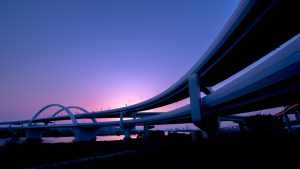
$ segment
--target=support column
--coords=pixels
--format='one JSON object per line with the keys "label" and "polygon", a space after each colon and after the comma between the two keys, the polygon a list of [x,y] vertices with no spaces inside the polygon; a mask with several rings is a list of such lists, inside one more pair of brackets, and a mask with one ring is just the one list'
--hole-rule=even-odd
{"label": "support column", "polygon": [[192,141],[196,141],[197,139],[196,131],[195,131],[191,133],[192,139]]}
{"label": "support column", "polygon": [[145,140],[149,140],[149,125],[145,124],[144,127],[143,139]]}
{"label": "support column", "polygon": [[205,133],[203,133],[203,138],[213,138],[217,137],[217,132],[219,128],[220,124],[220,121],[218,116],[216,115],[206,115],[203,119],[201,126],[201,129],[203,129]]}
{"label": "support column", "polygon": [[131,136],[131,129],[127,128],[125,128],[124,131],[124,136],[123,140],[126,141],[130,141],[132,139]]}
{"label": "support column", "polygon": [[124,127],[124,123],[123,119],[124,113],[122,111],[120,114],[120,128],[123,129]]}
{"label": "support column", "polygon": [[295,115],[296,120],[299,121],[300,121],[300,114],[298,110],[296,110]]}
{"label": "support column", "polygon": [[245,127],[243,123],[241,122],[239,123],[238,123],[240,131],[240,132],[244,132],[245,131]]}
{"label": "support column", "polygon": [[200,129],[201,130],[196,130],[191,132],[191,135],[192,141],[196,141],[201,139],[204,138],[208,138],[204,136],[207,134],[205,131],[204,131]]}
{"label": "support column", "polygon": [[73,129],[74,135],[75,135],[75,139],[72,141],[77,142],[91,142],[96,141],[96,137],[99,129],[98,127],[77,127]]}
{"label": "support column", "polygon": [[26,132],[26,141],[41,141],[42,139],[42,135],[44,131],[44,129],[36,128],[30,128],[25,130]]}
{"label": "support column", "polygon": [[18,132],[18,131],[12,128],[10,128],[11,136],[9,142],[12,143],[17,143],[19,141]]}
{"label": "support column", "polygon": [[288,116],[289,115],[285,113],[284,115],[285,119],[285,122],[289,133],[293,132],[292,131],[292,128],[290,124],[290,120]]}
{"label": "support column", "polygon": [[[131,130],[135,128],[135,126],[129,125],[124,124],[124,119],[123,121],[124,114],[122,111],[120,114],[120,127],[123,131],[124,135],[123,141],[130,141],[132,139],[131,136]],[[133,116],[134,120],[136,118],[135,114],[134,112]]]}
{"label": "support column", "polygon": [[132,113],[132,117],[135,121],[136,117],[136,112]]}
{"label": "support column", "polygon": [[135,126],[127,126],[125,125],[123,129],[124,133],[124,136],[123,141],[127,142],[128,141],[132,140],[131,135],[131,130],[135,128]]}
{"label": "support column", "polygon": [[201,97],[200,92],[200,85],[199,81],[198,76],[197,74],[193,74],[188,78],[189,88],[190,103],[191,107],[191,112],[192,122],[198,127],[200,127],[202,120],[201,105],[200,101]]}
{"label": "support column", "polygon": [[203,115],[201,111],[201,96],[200,83],[199,78],[197,74],[193,74],[188,78],[189,90],[190,101],[191,109],[191,115],[193,124],[198,127],[204,130],[203,137],[216,137],[216,134],[220,124],[218,115],[214,114],[212,114],[204,116]]}

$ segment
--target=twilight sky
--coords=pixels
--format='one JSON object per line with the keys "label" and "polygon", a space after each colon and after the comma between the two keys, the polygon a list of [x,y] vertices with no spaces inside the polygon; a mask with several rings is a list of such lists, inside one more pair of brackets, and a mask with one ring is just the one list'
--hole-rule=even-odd
{"label": "twilight sky", "polygon": [[[193,0],[94,0],[0,0],[0,121],[29,119],[42,107],[51,103],[59,103],[67,106],[74,105],[82,107],[90,111],[119,107],[136,103],[149,98],[161,92],[169,87],[188,71],[215,38],[238,4],[239,0]],[[161,108],[156,111],[166,111],[168,108]]]}

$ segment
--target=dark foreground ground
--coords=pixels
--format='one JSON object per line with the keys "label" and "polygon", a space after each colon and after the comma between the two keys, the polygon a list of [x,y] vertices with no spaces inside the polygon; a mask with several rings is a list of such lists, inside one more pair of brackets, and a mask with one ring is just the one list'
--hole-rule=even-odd
{"label": "dark foreground ground", "polygon": [[88,143],[72,143],[50,144],[30,144],[12,145],[0,147],[0,168],[65,168],[78,168],[82,169],[87,168],[95,169],[112,168],[132,169],[153,168],[183,169],[196,168],[216,168],[247,169],[260,168],[264,169],[271,168],[300,168],[299,158],[300,142],[300,135],[296,134],[290,135],[282,133],[283,134],[261,135],[230,134],[214,139],[191,141],[190,136],[184,135],[165,137],[153,140],[146,141],[140,140],[133,140],[130,142],[116,141]]}

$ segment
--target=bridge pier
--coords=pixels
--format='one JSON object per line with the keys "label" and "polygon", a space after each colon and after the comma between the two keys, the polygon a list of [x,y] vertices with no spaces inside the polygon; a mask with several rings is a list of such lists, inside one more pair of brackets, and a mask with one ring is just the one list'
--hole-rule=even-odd
{"label": "bridge pier", "polygon": [[298,110],[296,110],[295,115],[296,120],[299,121],[300,121],[300,114]]}
{"label": "bridge pier", "polygon": [[131,132],[133,128],[134,130],[135,126],[125,126],[123,127],[124,135],[123,141],[127,142],[133,139],[131,137]]}
{"label": "bridge pier", "polygon": [[40,128],[32,128],[24,130],[26,131],[26,141],[41,141],[42,139],[42,135],[45,130]]}
{"label": "bridge pier", "polygon": [[204,116],[202,122],[199,126],[202,130],[203,138],[213,138],[217,137],[217,134],[220,124],[219,116],[215,115],[206,115],[208,116]]}
{"label": "bridge pier", "polygon": [[240,132],[244,132],[245,131],[245,127],[244,123],[240,122],[238,123]]}
{"label": "bridge pier", "polygon": [[145,140],[149,140],[149,132],[150,128],[149,125],[145,124],[144,126],[143,139]]}
{"label": "bridge pier", "polygon": [[74,138],[73,142],[89,142],[96,141],[96,138],[99,128],[95,127],[77,127],[73,129],[73,132],[75,136],[75,140]]}
{"label": "bridge pier", "polygon": [[[125,125],[124,122],[123,118],[125,113],[123,112],[121,112],[120,115],[120,127],[123,131],[124,135],[123,141],[127,142],[131,140],[132,139],[131,136],[131,130],[135,128],[135,126],[133,125]],[[135,113],[131,114],[133,115],[133,119],[137,118],[136,117],[136,114]]]}
{"label": "bridge pier", "polygon": [[201,92],[200,88],[200,84],[199,79],[197,74],[193,74],[188,78],[189,90],[190,101],[191,109],[191,114],[192,122],[198,127],[201,123],[203,119],[201,109],[201,104],[199,100],[201,99],[201,97],[200,92]]}
{"label": "bridge pier", "polygon": [[192,132],[191,134],[192,138],[192,141],[196,141],[197,139],[196,132]]}
{"label": "bridge pier", "polygon": [[[188,79],[189,88],[189,92],[191,109],[191,116],[193,124],[203,130],[203,136],[204,138],[208,137],[208,138],[212,137],[216,137],[217,131],[219,129],[220,123],[219,116],[217,115],[209,115],[203,116],[203,114],[201,111],[201,96],[200,83],[199,79],[198,74],[192,74]],[[210,93],[213,90],[209,90]]]}
{"label": "bridge pier", "polygon": [[292,128],[290,124],[290,120],[289,117],[287,113],[284,113],[285,123],[287,127],[289,133],[293,132],[292,131]]}

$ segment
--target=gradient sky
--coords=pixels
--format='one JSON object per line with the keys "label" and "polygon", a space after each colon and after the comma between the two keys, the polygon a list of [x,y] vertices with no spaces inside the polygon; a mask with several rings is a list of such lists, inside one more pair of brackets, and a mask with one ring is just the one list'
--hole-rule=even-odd
{"label": "gradient sky", "polygon": [[[188,71],[215,38],[238,4],[239,0],[193,0],[101,0],[97,1],[75,0],[0,0],[0,121],[27,119],[32,117],[40,108],[51,103],[59,103],[67,106],[74,105],[82,107],[90,111],[102,110],[133,104],[149,98],[161,92],[169,87]],[[156,111],[167,111],[162,108]]]}

